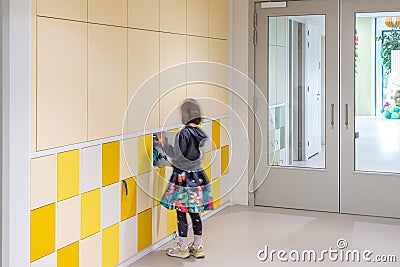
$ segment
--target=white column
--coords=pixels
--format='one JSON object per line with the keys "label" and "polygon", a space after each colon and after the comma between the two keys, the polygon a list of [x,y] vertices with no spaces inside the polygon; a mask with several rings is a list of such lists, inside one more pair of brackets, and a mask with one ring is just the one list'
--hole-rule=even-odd
{"label": "white column", "polygon": [[[233,204],[248,205],[248,168],[244,170],[237,166],[243,166],[239,161],[246,160],[249,154],[248,140],[242,140],[249,138],[246,136],[242,132],[234,129],[243,129],[243,125],[247,127],[249,122],[248,117],[249,115],[247,103],[249,103],[248,84],[243,84],[240,88],[240,92],[235,92],[245,99],[242,100],[237,97],[233,97],[232,102],[232,106],[234,114],[232,114],[232,129],[231,133],[232,141],[232,158],[230,164],[230,171],[231,179],[235,182],[238,180],[237,176],[243,174],[243,176],[240,181],[233,190],[232,198]],[[231,3],[231,35],[232,52],[231,63],[233,68],[237,69],[246,75],[248,75],[249,39],[249,1],[239,0],[232,0]],[[239,78],[243,83],[243,79],[234,76],[232,82],[235,83],[235,78]]]}
{"label": "white column", "polygon": [[32,45],[31,32],[31,0],[2,0],[1,20],[2,27],[1,31],[2,54],[2,160],[2,267],[28,267],[30,263],[30,143],[31,138],[30,117],[31,71],[31,49]]}

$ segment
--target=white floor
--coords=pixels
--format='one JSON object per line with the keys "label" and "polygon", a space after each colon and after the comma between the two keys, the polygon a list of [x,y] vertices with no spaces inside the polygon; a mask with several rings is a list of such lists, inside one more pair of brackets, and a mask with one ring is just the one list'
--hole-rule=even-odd
{"label": "white floor", "polygon": [[[158,266],[162,267],[177,266],[183,267],[190,266],[205,266],[209,267],[218,266],[243,266],[247,267],[258,266],[400,266],[400,220],[376,218],[337,214],[258,207],[234,206],[226,209],[206,221],[204,225],[204,242],[207,255],[205,259],[197,260],[192,257],[188,259],[180,259],[168,257],[165,253],[165,246],[153,252],[129,267]],[[348,247],[342,251],[357,250],[363,253],[365,249],[373,252],[371,258],[380,255],[395,255],[397,263],[366,263],[362,261],[358,263],[337,262],[330,261],[327,255],[324,262],[279,262],[275,256],[274,261],[267,260],[263,262],[257,259],[257,252],[268,246],[269,250],[285,250],[289,252],[297,249],[301,254],[303,250],[315,250],[318,256],[324,250],[334,249],[339,250],[337,246],[337,240],[343,238],[347,241]]]}
{"label": "white floor", "polygon": [[[355,170],[360,171],[391,173],[400,173],[400,120],[385,119],[380,116],[376,117],[368,116],[357,116],[355,119],[356,124],[355,128],[357,133],[359,131],[359,138],[355,139]],[[316,155],[305,161],[293,161],[293,166],[307,168],[325,168],[325,147],[322,145],[322,151]]]}
{"label": "white floor", "polygon": [[385,119],[381,117],[356,117],[356,131],[359,131],[360,136],[355,143],[355,169],[361,171],[385,172],[392,173],[400,173],[400,120]]}
{"label": "white floor", "polygon": [[321,147],[321,152],[313,156],[307,160],[303,161],[293,161],[293,165],[297,167],[308,168],[324,169],[325,167],[325,156],[326,158],[325,151],[325,147],[323,144]]}

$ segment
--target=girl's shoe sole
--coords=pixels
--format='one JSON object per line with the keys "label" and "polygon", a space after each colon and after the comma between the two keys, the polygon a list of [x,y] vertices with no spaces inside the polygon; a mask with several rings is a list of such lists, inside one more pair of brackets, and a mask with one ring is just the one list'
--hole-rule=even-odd
{"label": "girl's shoe sole", "polygon": [[200,255],[192,253],[191,252],[191,256],[192,256],[198,259],[203,258],[205,258],[205,254],[200,254]]}
{"label": "girl's shoe sole", "polygon": [[189,252],[186,256],[186,254],[174,254],[167,252],[166,253],[167,255],[171,257],[175,257],[185,259],[190,257],[190,256]]}

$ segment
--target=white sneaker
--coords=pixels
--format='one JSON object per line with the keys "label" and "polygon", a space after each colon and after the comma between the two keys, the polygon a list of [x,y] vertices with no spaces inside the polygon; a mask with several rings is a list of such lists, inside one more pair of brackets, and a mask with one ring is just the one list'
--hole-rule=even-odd
{"label": "white sneaker", "polygon": [[166,249],[166,254],[172,257],[184,258],[188,258],[190,255],[189,246],[188,248],[187,241],[187,237],[179,237],[179,241],[175,243],[173,247],[169,248]]}

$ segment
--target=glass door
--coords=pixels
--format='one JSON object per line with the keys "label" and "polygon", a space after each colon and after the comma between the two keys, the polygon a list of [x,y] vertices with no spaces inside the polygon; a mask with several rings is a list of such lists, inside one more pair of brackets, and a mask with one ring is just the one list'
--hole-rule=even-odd
{"label": "glass door", "polygon": [[391,217],[400,217],[400,154],[400,10],[399,0],[345,0],[342,7],[341,76],[341,172],[340,178],[341,190],[341,212],[347,213]]}
{"label": "glass door", "polygon": [[255,3],[254,31],[255,53],[255,81],[257,85],[254,94],[257,104],[255,115],[255,177],[250,186],[255,192],[254,196],[256,205],[339,212],[339,139],[338,135],[339,61],[339,9],[337,0],[307,0],[303,1],[271,2]]}

